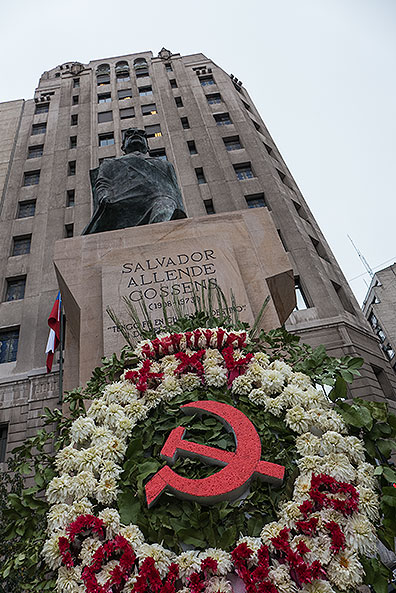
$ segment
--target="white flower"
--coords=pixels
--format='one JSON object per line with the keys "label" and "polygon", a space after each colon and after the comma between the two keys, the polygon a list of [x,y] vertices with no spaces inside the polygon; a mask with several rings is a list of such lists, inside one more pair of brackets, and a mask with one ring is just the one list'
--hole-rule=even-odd
{"label": "white flower", "polygon": [[274,369],[269,368],[269,369],[264,370],[261,379],[262,387],[267,395],[272,395],[277,394],[281,392],[284,384],[284,376],[281,372]]}
{"label": "white flower", "polygon": [[349,461],[348,457],[343,454],[331,453],[323,458],[323,467],[322,471],[327,474],[333,477],[337,480],[345,482],[350,482],[354,480],[356,475],[356,471]]}
{"label": "white flower", "polygon": [[105,504],[109,504],[113,502],[116,498],[118,493],[118,487],[117,480],[112,477],[102,477],[97,484],[96,495],[97,501]]}
{"label": "white flower", "polygon": [[82,589],[80,588],[79,583],[81,574],[78,568],[68,568],[61,566],[58,572],[58,576],[56,584],[57,590],[60,593],[80,593]]}
{"label": "white flower", "polygon": [[256,565],[258,561],[257,552],[262,547],[262,543],[261,538],[248,536],[243,536],[238,539],[237,546],[238,546],[244,542],[247,546],[253,553],[248,562],[248,566]]}
{"label": "white flower", "polygon": [[101,456],[102,452],[100,448],[96,446],[85,448],[86,449],[81,449],[78,461],[78,470],[81,471],[87,470],[93,472],[98,471],[101,461]]}
{"label": "white flower", "polygon": [[364,462],[358,464],[356,474],[356,478],[357,482],[363,486],[374,489],[377,485],[376,479],[374,475],[374,468],[371,464]]}
{"label": "white flower", "polygon": [[377,521],[379,517],[379,502],[378,497],[374,490],[370,488],[366,488],[362,485],[359,489],[359,508],[367,515],[369,519],[373,521]]}
{"label": "white flower", "polygon": [[260,534],[262,540],[265,545],[272,547],[271,539],[278,537],[280,532],[284,527],[280,522],[271,522],[264,526]]}
{"label": "white flower", "polygon": [[122,471],[123,471],[121,467],[113,462],[112,460],[104,460],[101,467],[101,479],[110,478],[118,479]]}
{"label": "white flower", "polygon": [[155,566],[159,573],[161,578],[164,578],[167,572],[168,568],[172,561],[174,561],[175,555],[171,551],[164,549],[160,544],[154,544],[150,545],[144,542],[137,552],[137,554],[140,560],[143,560],[147,557],[152,557],[155,562]]}
{"label": "white flower", "polygon": [[180,377],[180,385],[183,391],[191,391],[193,390],[202,384],[201,378],[198,375],[194,373],[188,372],[189,373],[182,374]]}
{"label": "white flower", "polygon": [[[103,399],[108,403],[116,403],[124,405],[128,404],[132,400],[136,399],[138,396],[138,390],[134,384],[127,380],[123,380],[106,386],[103,392]],[[122,376],[125,376],[127,369]]]}
{"label": "white flower", "polygon": [[309,584],[305,584],[303,589],[302,592],[305,593],[335,593],[334,589],[332,588],[330,583],[327,581],[320,580],[316,580]]}
{"label": "white flower", "polygon": [[132,419],[136,421],[142,420],[147,417],[148,410],[144,403],[139,400],[135,400],[137,401],[132,401],[124,407],[124,411],[127,416]]}
{"label": "white flower", "polygon": [[58,530],[61,528],[65,528],[68,522],[67,519],[67,514],[69,509],[69,505],[65,504],[57,504],[52,506],[49,511],[47,515],[48,529],[50,531]]}
{"label": "white flower", "polygon": [[97,482],[95,477],[91,471],[86,470],[81,472],[75,476],[71,477],[70,480],[71,486],[70,486],[73,497],[78,499],[83,498],[89,496],[93,494],[95,490]]}
{"label": "white flower", "polygon": [[314,435],[310,432],[307,432],[298,436],[296,439],[296,447],[299,454],[303,456],[308,455],[317,455],[321,449],[321,439]]}
{"label": "white flower", "polygon": [[345,550],[335,556],[328,566],[327,573],[331,582],[341,589],[347,590],[351,588],[356,588],[362,584],[362,580],[364,573],[363,568],[356,553],[349,550]]}
{"label": "white flower", "polygon": [[282,393],[284,396],[290,407],[301,405],[307,401],[306,392],[297,385],[293,384],[289,384],[289,385],[285,387]]}
{"label": "white flower", "polygon": [[102,445],[106,445],[109,440],[113,437],[113,433],[105,426],[96,426],[91,436],[91,442],[92,446],[99,447]]}
{"label": "white flower", "polygon": [[206,367],[205,372],[205,382],[210,386],[219,387],[225,385],[227,381],[228,376],[227,371],[224,367],[219,366],[214,366]]}
{"label": "white flower", "polygon": [[293,500],[286,502],[281,506],[281,510],[280,515],[282,519],[286,526],[290,528],[294,526],[295,522],[303,518],[302,514],[299,508],[301,503]]}
{"label": "white flower", "polygon": [[297,593],[298,590],[296,584],[292,581],[290,577],[289,570],[285,565],[280,565],[276,568],[272,568],[269,572],[268,576],[270,581],[276,588],[279,593]]}
{"label": "white flower", "polygon": [[260,364],[263,368],[267,368],[269,364],[269,358],[265,353],[261,352],[257,352],[256,354],[255,352],[253,359]]}
{"label": "white flower", "polygon": [[71,493],[71,477],[65,474],[58,477],[54,477],[51,481],[47,489],[46,494],[47,499],[50,504],[57,503],[61,503],[65,502]]}
{"label": "white flower", "polygon": [[79,466],[80,458],[81,453],[70,444],[59,451],[56,456],[55,461],[55,466],[59,473],[69,473],[75,470]]}
{"label": "white flower", "polygon": [[354,436],[345,436],[342,441],[343,452],[349,456],[353,461],[358,462],[364,462],[365,458],[365,450],[363,442],[358,438]]}
{"label": "white flower", "polygon": [[361,513],[355,513],[346,524],[346,540],[348,544],[360,553],[366,556],[375,555],[377,547],[376,546],[377,539],[374,527],[367,517]]}
{"label": "white flower", "polygon": [[112,436],[106,443],[103,449],[103,458],[106,459],[123,460],[126,450],[127,446],[124,440],[116,436]]}
{"label": "white flower", "polygon": [[97,399],[92,402],[87,412],[87,416],[93,420],[98,423],[102,423],[106,417],[107,411],[107,405],[105,401],[101,399]]}
{"label": "white flower", "polygon": [[220,575],[224,575],[228,573],[231,569],[232,565],[231,555],[223,550],[218,548],[209,548],[199,554],[200,559],[203,560],[209,557],[217,561],[217,573]]}
{"label": "white flower", "polygon": [[303,389],[307,389],[308,387],[312,387],[312,385],[310,377],[302,373],[298,372],[293,372],[293,373],[289,380],[289,384],[297,385],[298,386]]}
{"label": "white flower", "polygon": [[81,443],[90,438],[95,428],[95,423],[92,418],[88,417],[81,416],[75,420],[72,424],[70,431],[70,436],[72,441],[77,443]]}
{"label": "white flower", "polygon": [[239,395],[246,395],[251,391],[252,387],[252,380],[245,374],[246,375],[241,375],[235,378],[232,384],[232,392]]}
{"label": "white flower", "polygon": [[200,560],[198,551],[187,551],[183,552],[178,556],[176,561],[179,567],[179,574],[181,579],[186,580],[192,573],[200,570],[201,561]]}
{"label": "white flower", "polygon": [[290,409],[286,412],[285,421],[288,426],[294,431],[300,433],[304,433],[308,432],[311,424],[310,413],[305,411],[302,407],[298,405]]}
{"label": "white flower", "polygon": [[249,393],[248,397],[250,401],[256,405],[262,405],[266,408],[267,403],[271,398],[265,394],[265,391],[261,388],[255,388]]}
{"label": "white flower", "polygon": [[93,506],[91,502],[87,498],[83,498],[74,502],[69,508],[68,521],[69,523],[73,521],[78,517],[82,515],[92,514],[93,510]]}
{"label": "white flower", "polygon": [[308,411],[309,416],[311,420],[311,425],[315,426],[324,432],[328,430],[338,432],[345,432],[345,426],[344,422],[342,418],[338,413],[333,410],[327,409],[316,408]]}
{"label": "white flower", "polygon": [[109,508],[105,508],[99,513],[98,517],[104,521],[106,528],[106,534],[108,539],[110,539],[116,535],[119,530],[120,526],[120,518],[119,514],[116,509]]}
{"label": "white flower", "polygon": [[57,532],[47,539],[43,545],[42,554],[50,568],[54,570],[58,568],[61,564],[61,556],[59,548],[59,537],[66,537],[66,532]]}
{"label": "white flower", "polygon": [[294,483],[294,490],[293,499],[301,504],[301,503],[307,496],[311,488],[312,472],[308,472],[304,474],[297,477]]}
{"label": "white flower", "polygon": [[101,546],[101,542],[97,539],[93,538],[88,538],[83,541],[80,552],[79,556],[81,560],[83,565],[89,566],[92,560],[93,556],[97,550]]}
{"label": "white flower", "polygon": [[233,593],[233,590],[231,584],[227,579],[218,577],[213,575],[208,581],[206,585],[205,593]]}
{"label": "white flower", "polygon": [[277,370],[278,371],[283,375],[285,379],[289,379],[293,375],[293,371],[291,367],[288,364],[281,360],[275,360],[269,365],[271,369]]}
{"label": "white flower", "polygon": [[323,473],[323,458],[317,455],[306,455],[297,461],[297,464],[301,473],[313,472],[318,473]]}
{"label": "white flower", "polygon": [[274,415],[278,417],[281,416],[282,413],[285,408],[287,403],[282,394],[277,397],[273,398],[268,398],[266,401],[265,405],[266,411],[267,411]]}
{"label": "white flower", "polygon": [[115,430],[116,435],[120,437],[121,438],[126,438],[131,434],[132,430],[136,424],[136,421],[129,418],[124,414],[123,418],[120,419],[117,425],[114,430]]}
{"label": "white flower", "polygon": [[104,566],[103,565],[101,570],[97,575],[97,580],[99,584],[100,585],[104,586],[111,577],[112,576],[111,574],[114,569],[118,564],[119,566],[119,560],[110,560]]}
{"label": "white flower", "polygon": [[130,543],[135,550],[144,543],[144,537],[141,531],[136,525],[131,524],[123,527],[122,526],[119,533]]}

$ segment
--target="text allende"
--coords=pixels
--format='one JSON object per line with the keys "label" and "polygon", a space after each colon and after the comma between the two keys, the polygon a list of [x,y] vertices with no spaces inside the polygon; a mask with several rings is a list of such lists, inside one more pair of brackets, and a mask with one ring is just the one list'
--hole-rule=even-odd
{"label": "text allende", "polygon": [[199,251],[194,252],[189,255],[185,254],[181,254],[170,257],[168,256],[159,257],[154,259],[148,259],[143,263],[139,262],[135,263],[124,263],[122,267],[122,274],[129,273],[144,272],[146,271],[167,268],[172,266],[185,265],[191,262],[197,263],[217,259],[214,254],[214,250],[209,249],[201,252]]}

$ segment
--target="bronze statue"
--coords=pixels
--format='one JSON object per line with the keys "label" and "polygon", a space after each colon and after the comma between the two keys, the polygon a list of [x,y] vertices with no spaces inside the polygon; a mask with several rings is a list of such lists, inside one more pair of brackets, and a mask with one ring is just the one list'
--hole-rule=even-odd
{"label": "bronze statue", "polygon": [[186,217],[181,194],[173,166],[170,162],[154,157],[150,157],[148,153],[148,145],[145,131],[134,128],[130,128],[125,131],[123,140],[122,149],[125,155],[121,157],[112,159],[105,159],[97,169],[91,171],[91,181],[93,196],[94,212],[90,221],[83,231],[83,235],[172,220]]}

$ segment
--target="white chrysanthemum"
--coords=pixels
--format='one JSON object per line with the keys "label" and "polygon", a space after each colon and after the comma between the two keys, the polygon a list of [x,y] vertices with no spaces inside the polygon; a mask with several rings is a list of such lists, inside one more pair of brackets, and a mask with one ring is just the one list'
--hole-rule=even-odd
{"label": "white chrysanthemum", "polygon": [[345,436],[342,441],[343,452],[349,456],[354,462],[364,462],[365,458],[365,450],[363,442],[358,438],[354,436]]}
{"label": "white chrysanthemum", "polygon": [[129,418],[124,414],[123,418],[119,421],[117,425],[114,429],[115,433],[118,437],[123,438],[123,439],[129,437],[133,429],[136,424],[136,421]]}
{"label": "white chrysanthemum", "polygon": [[262,406],[266,407],[267,403],[271,398],[265,394],[265,391],[261,388],[255,388],[249,393],[248,397],[249,399],[253,404]]}
{"label": "white chrysanthemum", "polygon": [[346,550],[336,555],[332,561],[328,565],[327,573],[330,581],[340,588],[346,590],[357,587],[361,585],[364,573],[363,568],[356,553],[349,550]]}
{"label": "white chrysanthemum", "polygon": [[93,514],[93,506],[91,502],[87,498],[83,498],[77,501],[76,501],[69,507],[68,518],[68,522],[70,523],[78,517],[82,515]]}
{"label": "white chrysanthemum", "polygon": [[359,489],[359,506],[360,510],[366,514],[371,521],[377,521],[379,517],[379,500],[377,495],[373,489],[362,486]]}
{"label": "white chrysanthemum", "polygon": [[155,562],[155,566],[159,573],[161,578],[164,578],[167,572],[169,565],[175,560],[175,556],[170,550],[164,549],[161,545],[157,544],[149,544],[145,543],[138,549],[137,554],[140,560],[143,560],[147,557],[152,557]]}
{"label": "white chrysanthemum", "polygon": [[267,395],[274,395],[279,393],[282,391],[284,383],[284,376],[281,372],[274,369],[269,368],[264,371],[261,378],[262,387]]}
{"label": "white chrysanthemum", "polygon": [[70,478],[70,487],[72,494],[75,499],[79,499],[87,497],[93,494],[97,485],[97,481],[95,477],[91,471],[86,470],[79,473],[77,475]]}
{"label": "white chrysanthemum", "polygon": [[298,386],[303,389],[307,389],[308,387],[312,387],[312,383],[310,377],[302,373],[298,372],[293,372],[289,380],[289,384],[297,385]]}
{"label": "white chrysanthemum", "polygon": [[260,534],[263,543],[268,546],[272,547],[271,541],[274,537],[278,537],[280,532],[285,526],[278,522],[271,522],[264,526]]}
{"label": "white chrysanthemum", "polygon": [[102,452],[101,448],[95,446],[80,450],[79,452],[80,454],[78,461],[78,470],[81,471],[87,470],[93,472],[97,472],[101,463],[101,458]]}
{"label": "white chrysanthemum", "polygon": [[106,534],[108,539],[114,537],[119,530],[120,526],[120,518],[119,514],[116,509],[110,508],[106,508],[99,512],[98,517],[105,523],[106,529]]}
{"label": "white chrysanthemum", "polygon": [[220,575],[225,575],[230,571],[232,566],[232,562],[231,555],[223,550],[218,548],[209,548],[199,554],[199,558],[202,560],[209,557],[217,561],[217,573]]}
{"label": "white chrysanthemum", "polygon": [[141,531],[136,525],[130,524],[130,525],[122,527],[119,532],[132,546],[135,550],[144,543],[144,537]]}
{"label": "white chrysanthemum", "polygon": [[65,528],[68,524],[68,520],[67,514],[69,510],[69,505],[65,504],[56,504],[51,507],[47,515],[48,531],[53,531]]}
{"label": "white chrysanthemum", "polygon": [[316,408],[308,411],[311,421],[311,425],[314,426],[324,432],[326,431],[345,432],[346,428],[344,422],[342,418],[338,413],[333,410],[327,409]]}
{"label": "white chrysanthemum", "polygon": [[248,395],[252,388],[252,380],[246,375],[241,375],[237,377],[233,380],[232,387],[232,392],[239,395]]}
{"label": "white chrysanthemum", "polygon": [[87,417],[93,420],[97,423],[102,423],[106,417],[107,411],[107,406],[106,402],[102,399],[95,399],[91,404],[87,412]]}
{"label": "white chrysanthemum", "polygon": [[293,375],[293,371],[291,367],[288,364],[281,360],[275,360],[268,366],[271,368],[278,371],[283,375],[285,379],[289,379]]}
{"label": "white chrysanthemum", "polygon": [[207,582],[205,589],[205,593],[233,593],[233,590],[231,584],[227,579],[215,576],[212,576]]}
{"label": "white chrysanthemum", "polygon": [[79,467],[81,452],[75,448],[70,444],[59,451],[56,456],[55,460],[55,464],[56,468],[59,473],[69,473],[75,471]]}
{"label": "white chrysanthemum", "polygon": [[188,372],[189,373],[182,374],[180,377],[180,385],[183,391],[190,391],[198,387],[202,384],[202,380],[201,379],[198,375],[194,373]]}
{"label": "white chrysanthemum", "polygon": [[265,377],[267,370],[263,369],[261,365],[253,359],[252,360],[247,367],[247,371],[246,373],[249,378],[253,381],[258,383],[259,381],[260,383],[262,378],[265,382]]}
{"label": "white chrysanthemum", "polygon": [[115,568],[115,567],[119,565],[119,560],[109,560],[104,566],[103,565],[101,570],[96,576],[98,584],[102,586],[103,587],[111,577],[112,576],[112,572]]}
{"label": "white chrysanthemum", "polygon": [[59,503],[64,503],[68,498],[71,494],[71,480],[72,478],[68,475],[64,474],[58,477],[54,477],[51,481],[46,491],[46,498],[50,504]]}
{"label": "white chrysanthemum", "polygon": [[327,531],[326,533],[312,537],[301,535],[296,536],[292,539],[291,546],[293,550],[297,550],[298,543],[302,541],[310,550],[304,554],[304,560],[310,564],[316,560],[317,560],[323,565],[327,565],[333,555],[331,548],[331,540]]}
{"label": "white chrysanthemum", "polygon": [[331,403],[321,388],[317,389],[311,385],[308,385],[305,390],[305,397],[308,404],[310,408],[317,407],[321,407],[325,409],[329,409],[331,407]]}
{"label": "white chrysanthemum", "polygon": [[279,417],[281,416],[283,411],[286,407],[287,403],[282,394],[274,398],[268,398],[265,403],[265,410],[276,416]]}
{"label": "white chrysanthemum", "polygon": [[377,548],[376,544],[377,540],[375,529],[373,525],[365,515],[361,513],[355,513],[349,520],[346,526],[346,540],[349,546],[353,547],[356,550],[363,555],[368,556],[375,554]]}
{"label": "white chrysanthemum", "polygon": [[112,460],[105,460],[102,464],[101,469],[100,476],[102,480],[105,478],[109,478],[118,479],[123,470],[122,469],[119,465],[115,464]]}
{"label": "white chrysanthemum", "polygon": [[262,352],[257,352],[256,354],[255,352],[253,359],[260,364],[263,368],[267,368],[269,365],[269,356]]}
{"label": "white chrysanthemum", "polygon": [[173,375],[173,373],[180,364],[180,360],[179,360],[173,355],[166,355],[168,356],[164,356],[161,360],[161,371],[166,373],[170,375]]}
{"label": "white chrysanthemum", "polygon": [[[124,405],[137,398],[139,393],[135,385],[131,382],[127,380],[116,382],[110,385],[107,385],[103,391],[103,399],[107,404],[116,403]],[[126,370],[123,374],[122,378],[125,378],[125,373],[129,371]]]}
{"label": "white chrysanthemum", "polygon": [[261,538],[257,537],[245,536],[241,536],[236,545],[238,546],[244,542],[247,546],[253,553],[248,562],[248,566],[252,566],[257,564],[258,560],[257,552],[261,548],[263,544]]}
{"label": "white chrysanthemum", "polygon": [[323,458],[322,472],[327,474],[331,476],[337,480],[345,482],[350,482],[354,480],[356,475],[355,468],[351,464],[347,456],[343,454],[331,453]]}
{"label": "white chrysanthemum", "polygon": [[316,455],[320,452],[321,448],[321,439],[309,432],[299,435],[296,439],[296,447],[299,454],[303,456],[308,455]]}
{"label": "white chrysanthemum", "polygon": [[111,477],[102,477],[97,485],[96,493],[96,497],[98,501],[104,504],[109,504],[113,502],[116,498],[118,493],[118,482],[115,478]]}
{"label": "white chrysanthemum", "polygon": [[47,539],[44,544],[42,550],[42,554],[46,561],[49,567],[54,570],[58,568],[61,564],[61,556],[59,548],[59,537],[66,537],[66,532],[57,532]]}
{"label": "white chrysanthemum", "polygon": [[311,472],[317,473],[323,473],[323,458],[317,455],[307,455],[296,461],[301,474]]}
{"label": "white chrysanthemum", "polygon": [[123,460],[126,450],[127,446],[124,440],[118,437],[113,435],[112,437],[107,440],[106,445],[103,450],[103,458],[106,459]]}
{"label": "white chrysanthemum", "polygon": [[223,356],[221,354],[218,349],[212,348],[208,348],[205,352],[203,359],[203,363],[204,367],[208,364],[223,364],[224,362]]}
{"label": "white chrysanthemum", "polygon": [[58,570],[58,576],[56,584],[57,591],[60,593],[80,593],[82,589],[79,584],[80,579],[81,575],[81,571],[77,568],[67,568],[63,566]]}
{"label": "white chrysanthemum", "polygon": [[310,490],[311,486],[312,472],[308,472],[304,474],[297,477],[294,483],[294,492],[293,497],[295,501],[301,503],[306,498]]}
{"label": "white chrysanthemum", "polygon": [[227,371],[225,368],[218,365],[213,366],[205,368],[205,381],[209,386],[220,387],[226,384],[228,376]]}
{"label": "white chrysanthemum", "polygon": [[139,400],[135,400],[137,401],[132,401],[124,407],[124,412],[128,417],[137,421],[144,419],[147,416],[148,410],[144,403]]}
{"label": "white chrysanthemum", "polygon": [[374,475],[375,468],[370,464],[366,462],[362,462],[358,464],[356,471],[356,478],[357,482],[363,486],[374,489],[377,485],[377,481]]}
{"label": "white chrysanthemum", "polygon": [[103,426],[96,426],[91,436],[91,445],[94,446],[99,447],[102,445],[107,445],[107,442],[112,438],[113,434],[107,427]]}
{"label": "white chrysanthemum", "polygon": [[286,412],[285,419],[286,424],[294,431],[298,433],[304,433],[308,432],[312,422],[310,417],[309,412],[305,411],[301,406],[295,406]]}
{"label": "white chrysanthemum", "polygon": [[179,569],[179,575],[181,579],[186,580],[192,573],[200,570],[201,561],[200,560],[198,551],[187,551],[181,553],[177,558],[177,562]]}
{"label": "white chrysanthemum", "polygon": [[275,586],[278,593],[297,593],[298,589],[295,583],[291,578],[289,573],[289,569],[284,565],[280,565],[275,568],[272,568],[269,572],[268,577],[271,583]]}
{"label": "white chrysanthemum", "polygon": [[294,525],[296,521],[303,519],[303,516],[299,507],[301,503],[292,500],[287,502],[283,503],[280,510],[280,517],[286,526],[290,528]]}
{"label": "white chrysanthemum", "polygon": [[144,393],[144,401],[147,411],[154,408],[158,406],[159,403],[164,400],[171,400],[171,395],[169,392],[162,388],[162,384],[158,389],[147,389]]}
{"label": "white chrysanthemum", "polygon": [[331,585],[328,581],[318,580],[316,580],[309,584],[305,584],[303,589],[303,593],[335,593],[335,592]]}
{"label": "white chrysanthemum", "polygon": [[91,564],[93,556],[97,550],[101,546],[101,542],[95,538],[88,538],[83,541],[79,555],[83,565],[89,566]]}
{"label": "white chrysanthemum", "polygon": [[95,422],[91,417],[81,416],[74,421],[71,426],[70,432],[70,436],[72,441],[77,443],[81,443],[90,438],[95,428]]}
{"label": "white chrysanthemum", "polygon": [[287,402],[289,407],[293,407],[299,405],[301,406],[307,400],[306,396],[306,392],[297,385],[293,384],[289,384],[283,389],[282,394],[285,398]]}
{"label": "white chrysanthemum", "polygon": [[329,430],[324,433],[320,439],[320,450],[321,454],[326,455],[330,453],[340,453],[344,451],[343,441],[345,438],[338,432]]}

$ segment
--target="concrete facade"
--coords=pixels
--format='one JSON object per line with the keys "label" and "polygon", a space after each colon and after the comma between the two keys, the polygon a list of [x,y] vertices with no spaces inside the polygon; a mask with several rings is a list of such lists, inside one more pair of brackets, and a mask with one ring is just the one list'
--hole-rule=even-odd
{"label": "concrete facade", "polygon": [[[11,102],[0,105],[0,129],[3,139],[0,155],[0,184],[3,188],[0,215],[0,339],[9,331],[20,331],[16,360],[0,363],[0,388],[6,391],[24,389],[22,399],[27,402],[31,393],[30,374],[54,384],[57,365],[52,376],[46,377],[44,351],[48,334],[47,319],[58,289],[53,261],[55,241],[80,234],[92,213],[89,170],[98,166],[100,159],[121,156],[121,131],[131,126],[147,127],[151,154],[165,154],[175,167],[188,216],[192,218],[232,212],[260,206],[267,208],[292,263],[298,290],[298,308],[289,318],[286,327],[313,345],[323,343],[333,355],[360,355],[365,358],[364,379],[355,383],[352,392],[365,397],[396,399],[394,374],[370,329],[330,249],[262,119],[242,84],[201,53],[184,56],[161,51],[157,57],[148,52],[91,61],[87,64],[67,63],[43,73],[32,100]],[[26,281],[24,298],[9,300],[9,289],[17,280]],[[0,422],[6,422],[12,406],[2,399]],[[14,440],[14,419],[8,427],[9,447]],[[51,405],[57,405],[57,394],[53,394]],[[379,372],[386,378],[386,383],[378,381]],[[19,440],[29,433],[18,430]],[[23,252],[30,239],[30,253]]]}

